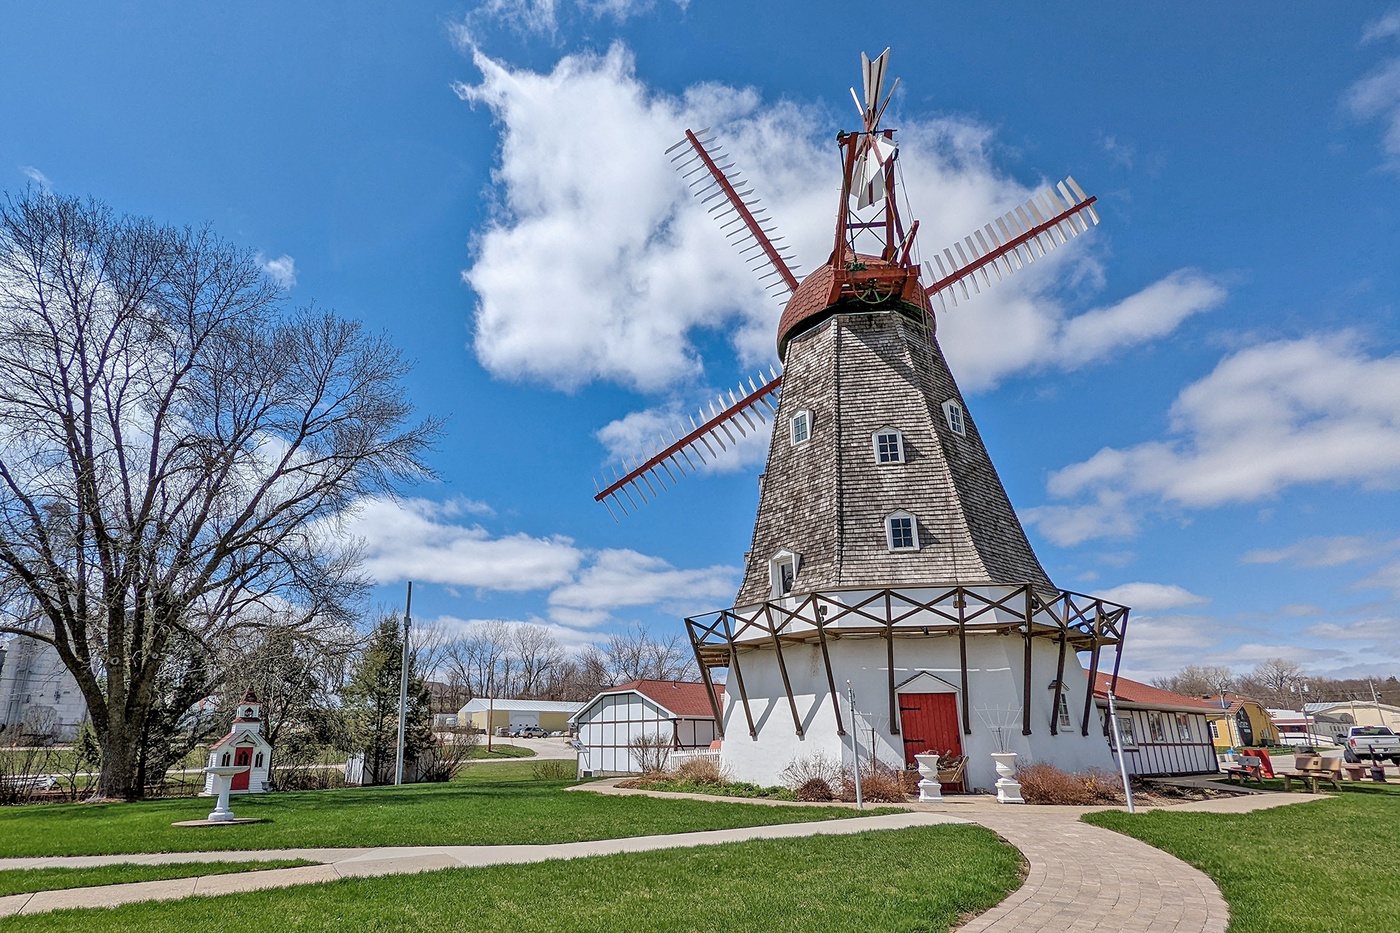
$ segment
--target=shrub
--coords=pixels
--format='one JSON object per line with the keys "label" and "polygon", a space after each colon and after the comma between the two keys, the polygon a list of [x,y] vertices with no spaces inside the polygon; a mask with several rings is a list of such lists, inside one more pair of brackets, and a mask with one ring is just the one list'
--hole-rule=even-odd
{"label": "shrub", "polygon": [[631,756],[643,774],[666,773],[668,760],[672,749],[671,739],[658,733],[640,735],[631,741],[629,747]]}
{"label": "shrub", "polygon": [[1020,768],[1017,773],[1022,795],[1028,803],[1055,805],[1088,805],[1122,802],[1123,798],[1116,776],[1097,770],[1072,775],[1047,763],[1037,763]]}
{"label": "shrub", "polygon": [[824,802],[834,800],[835,796],[828,782],[821,778],[812,778],[796,789],[795,793],[798,800],[805,802]]}
{"label": "shrub", "polygon": [[[872,766],[868,765],[862,768],[860,776],[862,797],[864,801],[899,803],[907,802],[910,793],[906,791],[902,769],[896,769],[881,762],[877,762]],[[841,772],[839,799],[849,802],[856,800],[855,781],[852,772],[848,769]]]}
{"label": "shrub", "polygon": [[701,785],[722,785],[728,783],[727,776],[718,761],[711,758],[692,758],[682,763],[673,773],[674,779],[679,782]]}
{"label": "shrub", "polygon": [[795,791],[813,780],[820,780],[829,786],[839,783],[842,777],[842,769],[839,761],[821,753],[794,758],[780,774],[780,779],[785,786]]}
{"label": "shrub", "polygon": [[575,761],[566,759],[549,759],[536,762],[532,766],[532,775],[535,780],[542,781],[562,781],[576,779],[578,766]]}

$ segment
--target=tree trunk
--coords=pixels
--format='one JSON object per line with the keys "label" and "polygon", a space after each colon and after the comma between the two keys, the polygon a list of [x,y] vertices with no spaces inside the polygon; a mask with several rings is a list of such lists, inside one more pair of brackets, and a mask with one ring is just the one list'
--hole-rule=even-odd
{"label": "tree trunk", "polygon": [[139,778],[140,730],[131,723],[114,717],[98,737],[103,752],[97,790],[99,797],[127,800],[137,800],[142,798],[144,789]]}

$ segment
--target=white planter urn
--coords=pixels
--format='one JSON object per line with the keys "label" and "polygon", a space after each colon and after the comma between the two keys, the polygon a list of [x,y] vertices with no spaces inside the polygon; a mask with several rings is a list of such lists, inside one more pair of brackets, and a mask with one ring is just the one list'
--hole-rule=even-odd
{"label": "white planter urn", "polygon": [[915,754],[915,758],[921,779],[919,783],[919,802],[942,802],[941,785],[937,779],[939,755],[935,753]]}
{"label": "white planter urn", "polygon": [[995,784],[997,791],[997,800],[1001,803],[1024,803],[1020,790],[1021,785],[1015,779],[1015,762],[1018,754],[1014,752],[1000,752],[990,755],[994,760],[998,777]]}

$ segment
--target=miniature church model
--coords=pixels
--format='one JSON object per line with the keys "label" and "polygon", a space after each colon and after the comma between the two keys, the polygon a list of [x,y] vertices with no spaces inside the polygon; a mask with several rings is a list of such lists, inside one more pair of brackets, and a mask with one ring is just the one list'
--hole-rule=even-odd
{"label": "miniature church model", "polygon": [[[234,775],[231,780],[231,794],[266,793],[269,789],[269,775],[272,747],[262,734],[261,705],[251,686],[239,702],[230,732],[211,746],[208,767],[247,766],[247,770]],[[210,774],[206,778],[204,795],[215,795],[214,777]]]}
{"label": "miniature church model", "polygon": [[[1009,751],[1071,771],[1114,766],[1078,653],[1086,652],[1092,679],[1104,648],[1122,645],[1129,609],[1055,587],[1032,549],[935,337],[935,309],[944,312],[1098,223],[1093,202],[1070,178],[922,263],[918,260],[917,227],[900,216],[894,133],[879,127],[887,52],[866,66],[862,129],[836,136],[843,167],[833,250],[825,263],[799,282],[751,195],[706,134],[687,132],[679,158],[682,172],[712,182],[698,187],[705,201],[724,195],[731,224],[744,223],[756,255],[791,292],[776,332],[782,374],[725,404],[688,434],[600,492],[598,500],[624,507],[679,469],[758,417],[772,417],[773,429],[745,571],[734,607],[685,620],[715,715],[723,728],[722,761],[736,779],[770,786],[793,759],[819,754],[851,764],[853,754],[903,769],[923,752],[968,755],[964,789],[992,787],[996,777],[991,754]],[[723,705],[715,688],[717,668],[726,671]],[[976,313],[975,302],[955,313]]]}

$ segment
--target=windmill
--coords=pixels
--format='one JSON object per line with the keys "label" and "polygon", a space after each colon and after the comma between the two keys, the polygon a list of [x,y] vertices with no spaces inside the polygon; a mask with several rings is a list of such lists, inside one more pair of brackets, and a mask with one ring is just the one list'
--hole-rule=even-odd
{"label": "windmill", "polygon": [[[826,264],[800,283],[793,260],[766,211],[708,130],[687,131],[667,152],[689,185],[775,296],[791,295],[779,326],[778,352],[781,359],[795,324],[809,324],[824,309],[851,298],[873,305],[895,300],[919,307],[932,325],[933,304],[942,312],[1012,274],[1100,222],[1093,203],[1071,176],[932,255],[923,265],[932,284],[922,285],[920,264],[914,261],[918,220],[906,226],[896,204],[894,164],[898,154],[893,132],[878,125],[899,81],[881,98],[889,49],[873,61],[862,53],[864,101],[851,90],[864,125],[861,132],[838,134],[844,166],[833,251]],[[691,432],[660,441],[654,452],[599,486],[594,500],[626,514],[687,474],[719,455],[778,412],[774,403],[781,391],[783,376],[773,369],[730,390],[690,419]],[[874,242],[870,254],[857,251],[862,240]],[[860,212],[874,206],[876,215],[862,217]]]}
{"label": "windmill", "polygon": [[[968,299],[1098,224],[1095,202],[1070,177],[919,262],[918,221],[907,222],[898,207],[897,143],[880,122],[894,90],[884,91],[889,49],[872,61],[862,54],[863,94],[851,90],[861,117],[861,129],[836,135],[843,168],[832,250],[826,262],[800,279],[766,212],[709,131],[689,132],[671,150],[673,161],[777,294],[787,295],[776,338],[782,372],[772,371],[711,404],[681,437],[664,438],[656,451],[598,490],[596,500],[624,511],[643,503],[765,420],[774,421],[750,550],[734,607],[685,619],[687,630],[725,738],[723,762],[740,779],[771,785],[789,761],[804,754],[843,754],[851,715],[860,714],[868,754],[902,768],[923,750],[967,752],[969,783],[991,777],[985,755],[995,741],[1070,769],[1113,765],[1103,738],[1089,735],[1093,698],[1077,655],[1088,651],[1091,682],[1104,648],[1122,646],[1128,608],[1057,588],[1036,558],[935,338],[935,314]],[[1016,710],[1020,735],[973,729],[972,710]],[[860,696],[882,698],[864,712],[842,708],[840,682],[850,682]],[[711,673],[726,668],[729,685],[722,710]]]}

